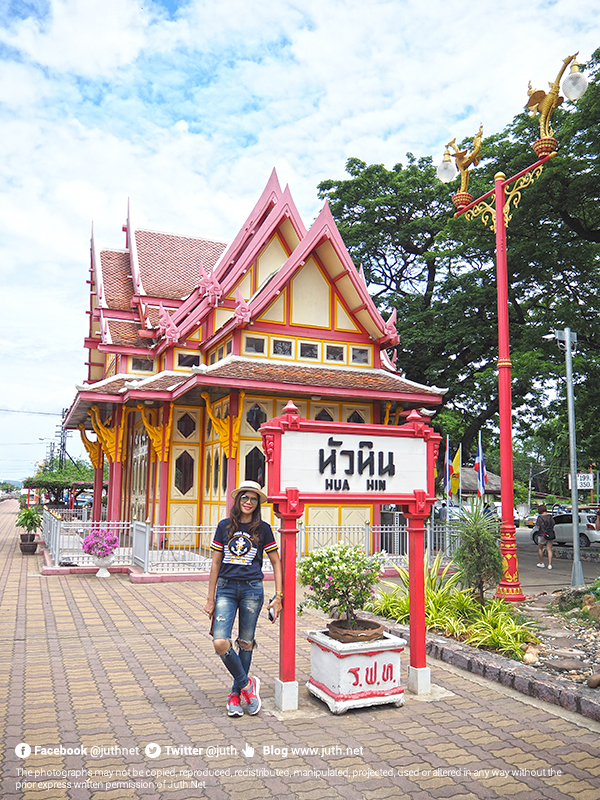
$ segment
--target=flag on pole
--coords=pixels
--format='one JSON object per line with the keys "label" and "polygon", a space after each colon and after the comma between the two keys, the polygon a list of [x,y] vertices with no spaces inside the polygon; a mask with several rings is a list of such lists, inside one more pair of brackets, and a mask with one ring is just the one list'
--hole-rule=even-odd
{"label": "flag on pole", "polygon": [[451,468],[449,452],[449,436],[447,436],[446,441],[446,445],[444,463],[443,483],[446,495],[450,494],[450,482]]}
{"label": "flag on pole", "polygon": [[452,494],[458,494],[460,491],[460,478],[462,454],[461,450],[461,446],[460,444],[451,465],[451,477],[450,481]]}
{"label": "flag on pole", "polygon": [[479,431],[478,447],[476,459],[474,467],[477,473],[477,488],[478,496],[482,498],[485,493],[485,488],[487,481],[487,473],[482,446],[481,431]]}

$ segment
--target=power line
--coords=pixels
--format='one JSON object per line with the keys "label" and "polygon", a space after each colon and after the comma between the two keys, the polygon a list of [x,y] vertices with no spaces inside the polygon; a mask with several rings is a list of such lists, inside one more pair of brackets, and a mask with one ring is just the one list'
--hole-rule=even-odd
{"label": "power line", "polygon": [[25,414],[44,415],[58,416],[62,417],[62,413],[56,412],[51,412],[29,411],[9,409],[0,408],[0,412]]}

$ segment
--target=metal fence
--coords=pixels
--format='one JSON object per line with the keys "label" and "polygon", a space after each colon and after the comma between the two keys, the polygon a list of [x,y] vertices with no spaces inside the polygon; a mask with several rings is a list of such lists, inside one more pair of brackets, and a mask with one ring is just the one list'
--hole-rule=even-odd
{"label": "metal fence", "polygon": [[62,509],[59,516],[56,512],[44,509],[43,524],[43,538],[55,564],[61,566],[75,566],[90,565],[94,563],[92,557],[83,551],[83,541],[90,531],[101,527],[110,531],[118,537],[119,543],[113,563],[117,565],[132,565],[132,546],[131,523],[122,521],[96,522],[74,518],[68,519],[62,517]]}
{"label": "metal fence", "polygon": [[[67,521],[78,520],[85,522],[91,520],[92,511],[91,507],[84,507],[66,508],[62,506],[56,506],[46,505],[44,510],[49,510],[54,514],[62,519]],[[107,511],[106,506],[102,506],[101,511],[101,521],[106,521]]]}
{"label": "metal fence", "polygon": [[[115,554],[114,565],[136,565],[148,573],[207,572],[210,568],[210,542],[214,533],[213,526],[160,526],[142,522],[92,522],[88,520],[67,518],[45,508],[43,537],[56,565],[73,566],[93,564],[93,559],[82,550],[83,540],[90,530],[99,527],[113,531],[119,537],[119,546]],[[354,526],[306,526],[300,523],[297,539],[297,557],[300,559],[315,549],[340,543],[359,546],[367,553],[386,551],[389,563],[406,563],[408,555],[408,529],[402,524],[376,526],[369,524]],[[425,551],[429,564],[441,550],[444,560],[451,558],[458,543],[458,533],[447,523],[433,525],[429,523],[426,530]],[[272,572],[270,560],[265,557],[263,571]],[[274,528],[275,537],[279,542],[279,530]]]}

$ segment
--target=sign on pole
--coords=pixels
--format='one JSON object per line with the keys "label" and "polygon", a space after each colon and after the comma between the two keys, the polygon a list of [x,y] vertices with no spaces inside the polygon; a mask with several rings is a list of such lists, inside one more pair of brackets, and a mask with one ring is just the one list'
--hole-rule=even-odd
{"label": "sign on pole", "polygon": [[[577,490],[593,490],[594,486],[594,476],[593,471],[589,473],[577,473]],[[572,486],[571,473],[569,473],[569,490]]]}

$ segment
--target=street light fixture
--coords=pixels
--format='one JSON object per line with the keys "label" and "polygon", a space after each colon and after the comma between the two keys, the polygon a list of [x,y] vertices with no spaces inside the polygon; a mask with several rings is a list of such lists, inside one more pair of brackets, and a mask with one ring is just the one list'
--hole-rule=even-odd
{"label": "street light fixture", "polygon": [[568,328],[562,330],[554,330],[554,332],[543,337],[546,341],[556,339],[559,348],[565,352],[567,388],[567,398],[570,458],[572,515],[573,561],[571,586],[580,586],[585,584],[580,556],[579,525],[578,490],[577,479],[577,459],[572,363],[572,355],[577,351],[577,334]]}
{"label": "street light fixture", "polygon": [[[577,99],[586,91],[587,81],[579,72],[575,54],[564,59],[562,66],[548,93],[529,87],[527,107],[532,115],[540,113],[540,138],[532,145],[538,159],[535,163],[508,179],[501,171],[494,176],[494,188],[475,200],[468,192],[468,168],[478,164],[481,144],[482,126],[475,136],[471,153],[457,149],[454,140],[447,144],[444,159],[437,172],[439,179],[446,183],[454,179],[446,163],[453,157],[461,175],[461,189],[451,198],[457,210],[455,216],[464,215],[469,220],[479,217],[485,226],[489,225],[496,235],[497,300],[498,316],[498,366],[502,516],[500,546],[504,571],[495,596],[509,601],[521,601],[525,599],[519,582],[514,517],[511,386],[511,367],[509,341],[506,229],[512,217],[512,207],[518,207],[522,190],[531,185],[541,174],[545,163],[556,155],[558,143],[554,138],[550,123],[552,113],[564,100],[559,95],[560,81],[567,67],[572,63],[572,71],[563,84],[563,89],[568,98]],[[455,152],[450,154],[451,146]]]}

